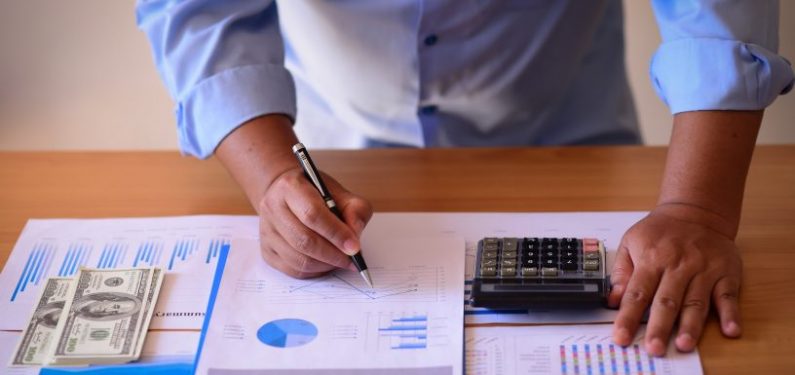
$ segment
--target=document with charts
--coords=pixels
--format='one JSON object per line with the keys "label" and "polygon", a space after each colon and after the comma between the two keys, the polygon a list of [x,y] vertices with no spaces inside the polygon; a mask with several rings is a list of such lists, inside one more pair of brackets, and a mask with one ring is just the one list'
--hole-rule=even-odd
{"label": "document with charts", "polygon": [[258,218],[251,216],[188,216],[181,217],[102,219],[32,219],[28,221],[0,275],[0,311],[4,312],[0,324],[0,330],[21,330],[26,326],[30,312],[42,286],[49,276],[70,277],[82,266],[101,269],[157,266],[167,271],[159,300],[150,325],[151,329],[201,329],[219,254],[222,248],[229,246],[232,239],[242,237],[256,238]]}
{"label": "document with charts", "polygon": [[233,241],[215,301],[197,370],[198,374],[303,374],[398,373],[402,375],[421,374],[461,374],[463,359],[463,296],[464,274],[463,240],[450,237],[393,236],[365,237],[363,241],[364,254],[376,287],[370,290],[357,272],[342,270],[317,279],[299,280],[287,276],[269,267],[261,258],[256,240]]}
{"label": "document with charts", "polygon": [[612,324],[594,324],[589,325],[528,326],[496,327],[466,327],[466,373],[473,375],[496,375],[525,374],[529,375],[576,374],[602,375],[607,374],[638,375],[646,374],[655,375],[697,375],[702,373],[701,363],[697,352],[687,353],[678,353],[671,342],[665,357],[653,357],[646,352],[643,345],[643,327],[631,345],[624,347],[613,344],[611,336]]}

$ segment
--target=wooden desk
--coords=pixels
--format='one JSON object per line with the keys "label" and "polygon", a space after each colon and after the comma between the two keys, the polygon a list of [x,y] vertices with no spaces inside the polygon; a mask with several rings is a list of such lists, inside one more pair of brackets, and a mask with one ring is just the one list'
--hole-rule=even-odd
{"label": "wooden desk", "polygon": [[[665,148],[623,148],[555,148],[533,149],[385,150],[313,152],[319,167],[334,175],[349,188],[369,198],[377,211],[568,211],[645,210],[651,208],[655,201],[663,165]],[[181,157],[174,152],[48,153],[0,153],[0,264],[4,264],[27,218],[79,217],[115,217],[208,214],[253,214],[245,198],[216,160],[202,161]],[[791,373],[795,367],[795,146],[764,146],[757,149],[749,176],[740,233],[737,242],[744,253],[745,273],[741,302],[745,325],[743,338],[739,340],[722,339],[715,318],[710,321],[700,347],[704,368],[712,374]]]}

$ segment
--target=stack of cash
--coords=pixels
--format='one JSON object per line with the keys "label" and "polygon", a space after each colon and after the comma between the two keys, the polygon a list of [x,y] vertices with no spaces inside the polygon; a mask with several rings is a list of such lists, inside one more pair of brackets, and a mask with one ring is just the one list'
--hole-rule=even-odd
{"label": "stack of cash", "polygon": [[81,268],[74,278],[51,278],[47,279],[28,325],[24,331],[11,362],[11,366],[114,364],[130,362],[139,358],[162,283],[164,274],[159,267],[124,269],[95,269]]}

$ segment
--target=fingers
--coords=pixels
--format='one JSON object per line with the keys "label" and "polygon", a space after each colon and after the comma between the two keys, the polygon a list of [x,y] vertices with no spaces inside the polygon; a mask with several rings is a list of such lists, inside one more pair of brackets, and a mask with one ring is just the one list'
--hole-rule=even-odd
{"label": "fingers", "polygon": [[[300,222],[312,231],[337,248],[349,255],[355,255],[360,249],[358,237],[350,227],[349,227],[332,213],[314,189],[307,182],[296,187],[301,190],[296,194],[290,195],[286,197],[285,202],[288,208]],[[310,239],[313,243],[322,242],[317,239]],[[300,249],[295,248],[300,251],[306,253]]]}
{"label": "fingers", "polygon": [[675,341],[675,345],[678,350],[685,352],[689,352],[695,349],[697,343],[703,331],[704,324],[709,311],[709,302],[710,294],[713,284],[706,276],[702,274],[694,277],[683,299],[678,332]]}
{"label": "fingers", "polygon": [[619,247],[611,274],[611,280],[612,288],[608,298],[608,305],[616,309],[619,305],[623,296],[624,292],[632,274],[634,267],[627,247],[622,244]]}
{"label": "fingers", "polygon": [[261,242],[261,254],[263,258],[269,265],[283,273],[296,278],[310,278],[319,276],[323,274],[323,272],[305,272],[299,271],[288,265],[281,258],[268,244]]}
{"label": "fingers", "polygon": [[633,273],[628,283],[620,303],[620,308],[614,324],[613,338],[616,343],[623,346],[631,344],[646,309],[651,302],[655,291],[660,280],[660,272],[652,269],[644,268],[636,268]]}
{"label": "fingers", "polygon": [[664,272],[658,288],[654,296],[650,311],[650,317],[647,326],[645,341],[646,350],[651,354],[657,356],[663,356],[666,351],[668,341],[674,324],[680,311],[680,308],[685,291],[692,277],[692,273],[681,271],[675,269]]}
{"label": "fingers", "polygon": [[740,286],[739,277],[735,276],[725,276],[718,280],[713,290],[713,300],[720,319],[721,330],[725,336],[733,338],[739,337],[741,333],[739,304],[738,303],[739,292]]}
{"label": "fingers", "polygon": [[[350,263],[349,257],[316,232],[304,225],[285,204],[273,212],[281,219],[271,222],[277,237],[281,237],[285,243],[284,247],[273,247],[279,254],[282,260],[290,263],[291,267],[302,272],[308,271],[302,267],[310,267],[312,263],[294,255],[290,256],[286,253],[296,253],[329,265],[340,268],[347,268]],[[340,220],[333,218],[338,222]]]}

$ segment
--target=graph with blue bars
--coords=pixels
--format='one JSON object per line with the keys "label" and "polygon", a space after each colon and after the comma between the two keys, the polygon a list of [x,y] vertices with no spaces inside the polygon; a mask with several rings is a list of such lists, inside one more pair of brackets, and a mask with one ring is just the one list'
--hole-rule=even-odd
{"label": "graph with blue bars", "polygon": [[[11,301],[14,301],[20,293],[24,292],[33,286],[37,286],[47,275],[52,264],[56,248],[55,244],[47,243],[37,243],[29,254],[27,260],[14,290],[11,296]],[[77,263],[77,256],[70,259],[69,267],[75,266],[72,262],[73,259]],[[64,268],[62,264],[59,276],[63,272]]]}
{"label": "graph with blue bars", "polygon": [[382,322],[378,329],[380,339],[379,343],[385,345],[390,349],[397,350],[406,350],[423,349],[427,348],[428,340],[427,336],[428,326],[428,317],[424,314],[406,314],[398,317],[390,316],[381,317]]}
{"label": "graph with blue bars", "polygon": [[35,243],[27,254],[25,264],[20,273],[10,297],[12,303],[25,294],[27,299],[34,298],[38,291],[37,286],[49,277],[71,277],[82,267],[105,269],[135,267],[158,266],[170,270],[178,269],[182,263],[195,262],[214,266],[220,253],[230,246],[230,239],[225,237],[199,239],[194,236],[174,239],[152,238],[134,241],[121,238],[95,242],[86,239],[62,242],[41,240]]}

